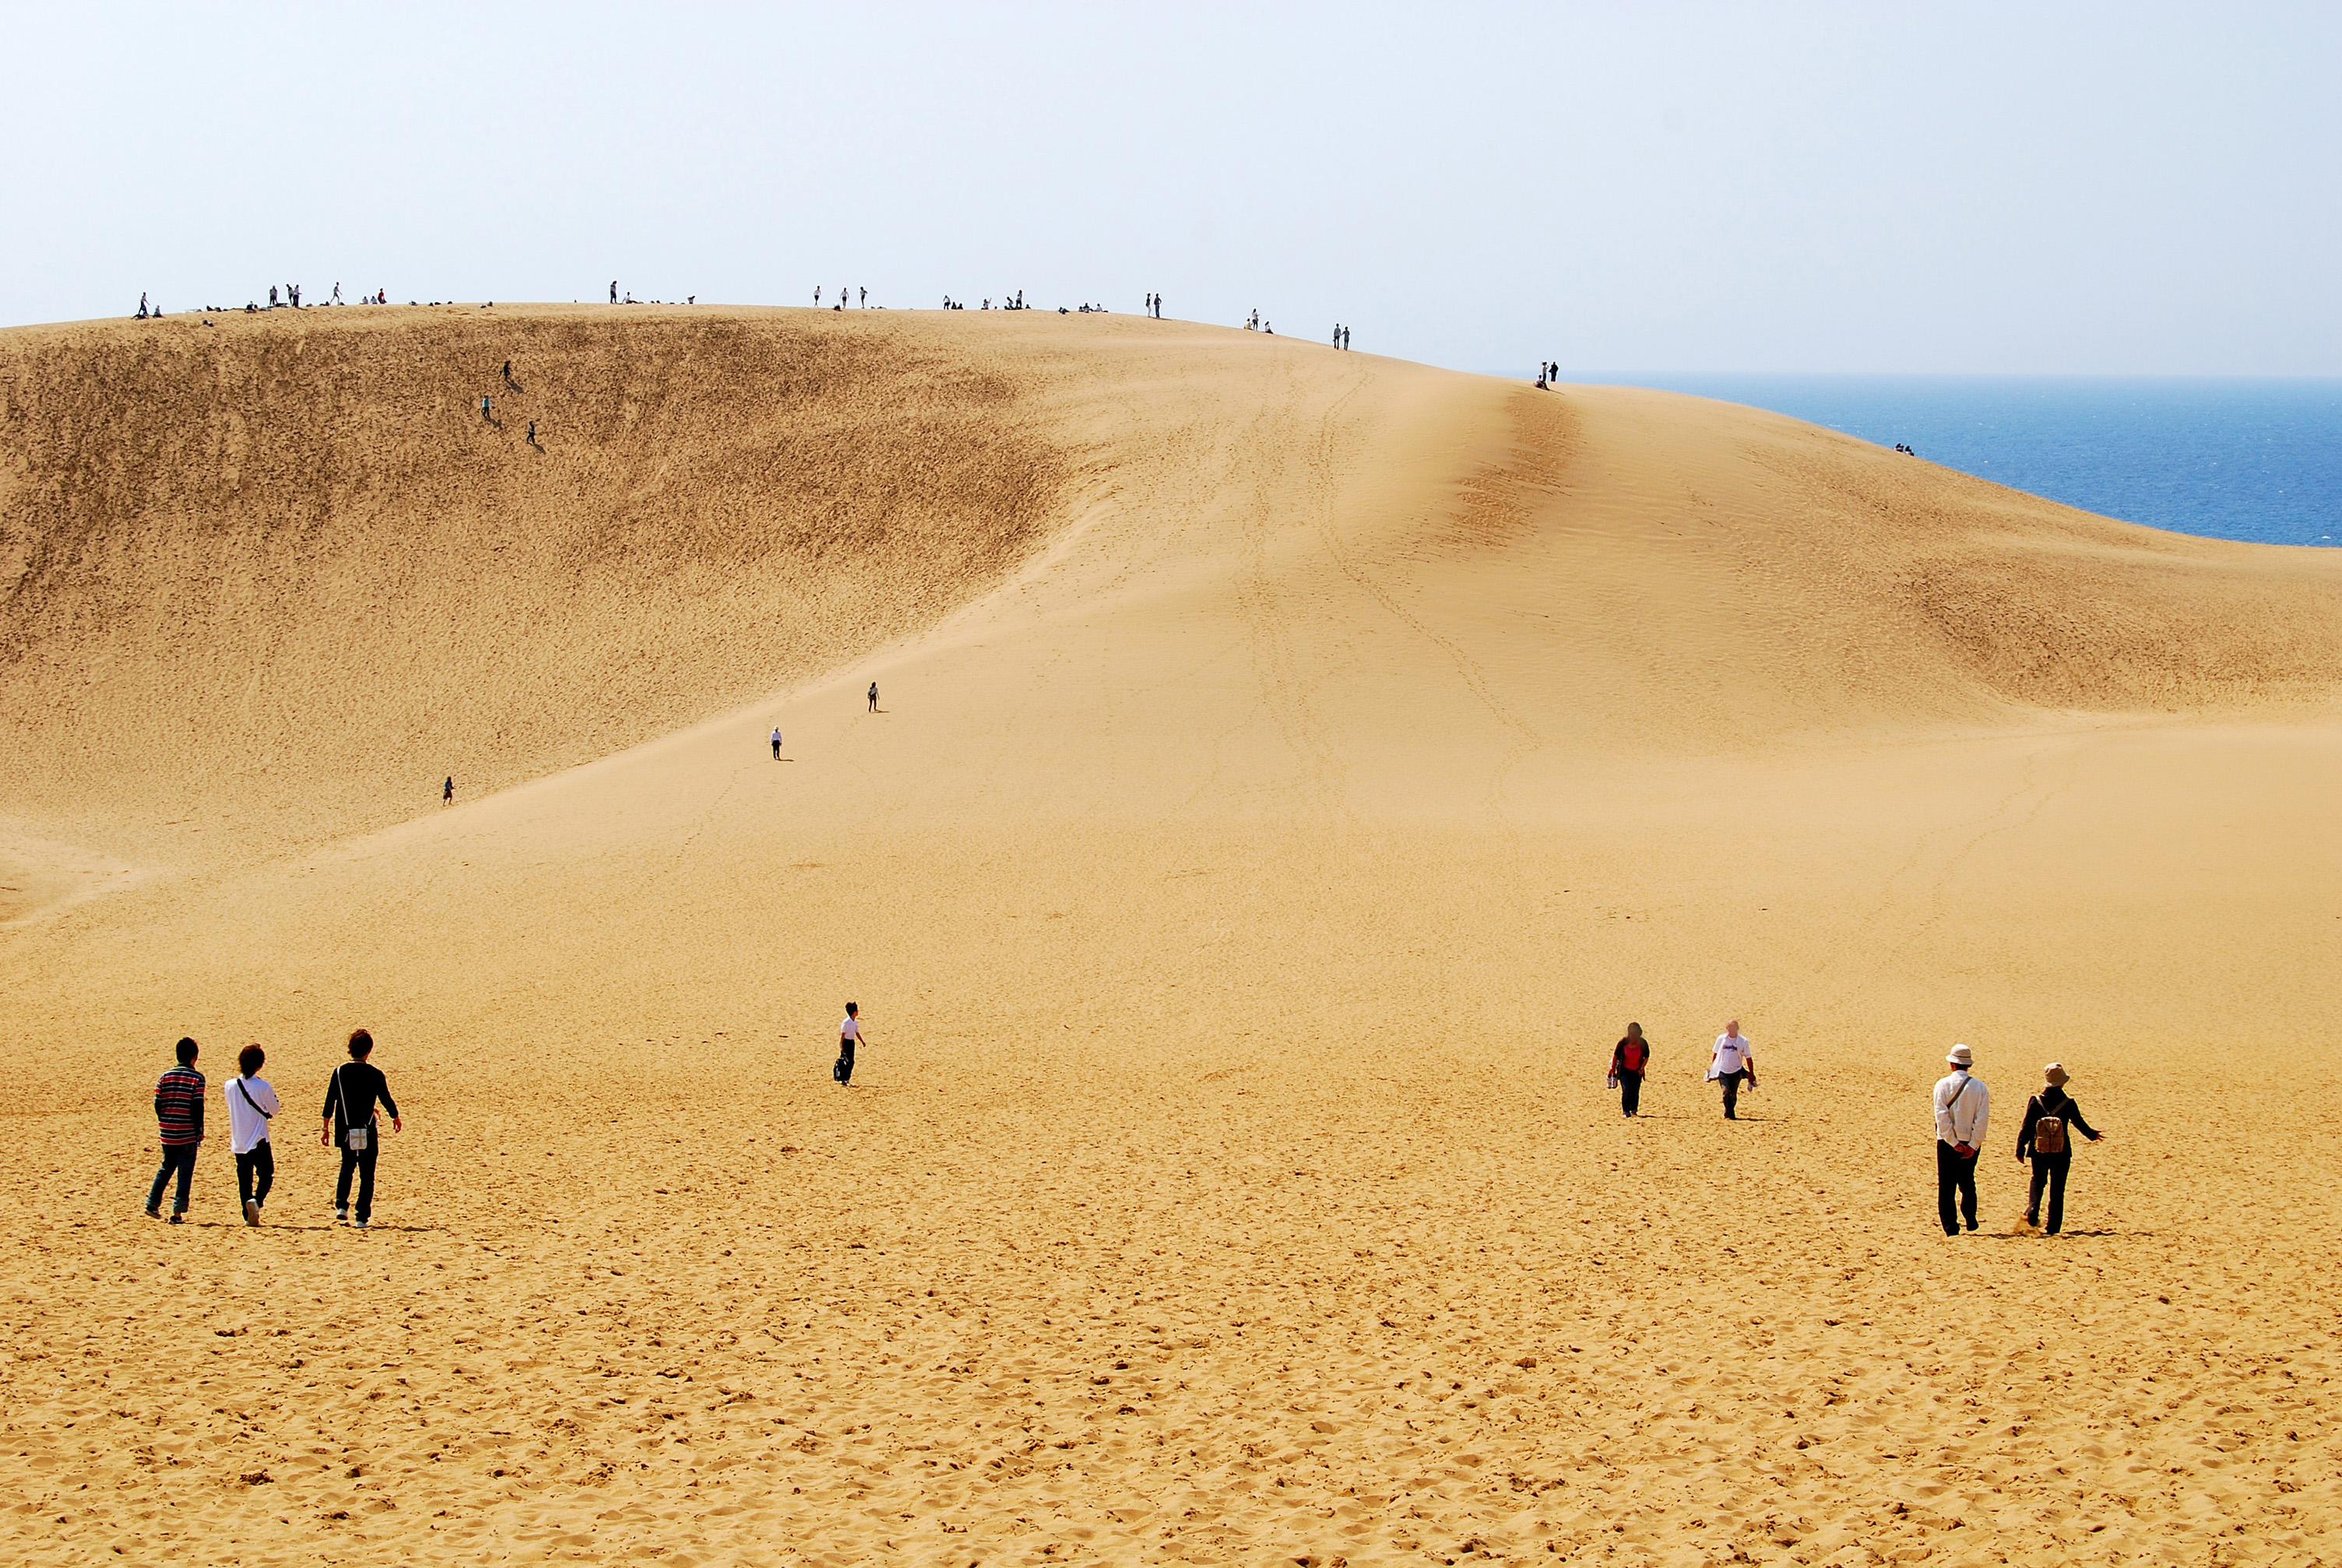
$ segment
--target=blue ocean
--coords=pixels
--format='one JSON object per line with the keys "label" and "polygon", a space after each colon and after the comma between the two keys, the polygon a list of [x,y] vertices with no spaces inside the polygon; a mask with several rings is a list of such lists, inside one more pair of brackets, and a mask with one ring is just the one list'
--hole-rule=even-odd
{"label": "blue ocean", "polygon": [[1898,442],[1947,466],[2115,518],[2190,534],[2255,542],[2330,546],[2342,543],[2342,379],[2103,378],[1716,375],[1679,376],[1605,375],[1598,381],[1676,390],[1773,410],[1890,447]]}

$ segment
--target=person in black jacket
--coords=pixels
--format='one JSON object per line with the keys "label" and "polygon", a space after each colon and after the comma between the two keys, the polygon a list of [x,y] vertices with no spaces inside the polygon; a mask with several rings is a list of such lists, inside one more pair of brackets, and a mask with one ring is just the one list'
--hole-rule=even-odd
{"label": "person in black jacket", "polygon": [[350,1059],[335,1071],[325,1099],[321,1144],[339,1144],[342,1153],[335,1198],[336,1220],[348,1220],[353,1174],[359,1177],[355,1225],[362,1231],[370,1225],[379,1138],[377,1104],[391,1114],[394,1131],[403,1131],[403,1124],[383,1074],[367,1061],[374,1044],[370,1033],[363,1028],[350,1034],[347,1048]]}
{"label": "person in black jacket", "polygon": [[1629,1023],[1626,1034],[1615,1047],[1609,1074],[1620,1090],[1622,1114],[1630,1118],[1637,1114],[1641,1089],[1649,1057],[1649,1048],[1638,1023]]}
{"label": "person in black jacket", "polygon": [[[2045,1068],[2046,1088],[2029,1101],[2017,1146],[2017,1158],[2032,1162],[2030,1194],[2025,1219],[2027,1224],[2038,1224],[2045,1184],[2050,1199],[2046,1233],[2056,1235],[2062,1228],[2065,1193],[2072,1153],[2072,1135],[2077,1132],[2094,1143],[2103,1136],[2084,1120],[2077,1104],[2064,1089],[2069,1076],[2060,1064],[2053,1062]],[[2053,1121],[2054,1130],[2042,1128],[2045,1118]]]}

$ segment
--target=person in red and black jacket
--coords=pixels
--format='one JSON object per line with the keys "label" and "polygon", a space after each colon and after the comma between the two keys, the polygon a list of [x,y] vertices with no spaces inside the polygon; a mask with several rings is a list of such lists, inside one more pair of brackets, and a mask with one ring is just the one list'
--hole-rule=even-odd
{"label": "person in red and black jacket", "polygon": [[[2103,1136],[2084,1120],[2077,1105],[2065,1089],[2068,1075],[2059,1064],[2051,1063],[2045,1069],[2046,1087],[2029,1101],[2016,1151],[2018,1161],[2032,1161],[2030,1196],[2025,1218],[2028,1224],[2039,1224],[2045,1184],[2048,1188],[2049,1206],[2046,1232],[2057,1235],[2062,1227],[2065,1192],[2072,1156],[2072,1136],[2077,1131],[2094,1143]],[[2045,1117],[2055,1119],[2061,1126],[2053,1140],[2040,1126]],[[2054,1141],[2057,1147],[2045,1150],[2041,1144]]]}
{"label": "person in red and black jacket", "polygon": [[1638,1023],[1630,1022],[1626,1028],[1626,1034],[1616,1046],[1610,1071],[1620,1090],[1622,1114],[1630,1117],[1638,1114],[1640,1090],[1649,1057],[1649,1048]]}
{"label": "person in red and black jacket", "polygon": [[166,1185],[175,1171],[176,1191],[170,1223],[182,1223],[188,1206],[195,1158],[204,1136],[205,1079],[193,1065],[200,1049],[194,1039],[183,1036],[175,1044],[176,1065],[164,1074],[157,1084],[154,1102],[163,1163],[153,1182],[145,1211],[149,1217],[162,1218],[160,1204]]}

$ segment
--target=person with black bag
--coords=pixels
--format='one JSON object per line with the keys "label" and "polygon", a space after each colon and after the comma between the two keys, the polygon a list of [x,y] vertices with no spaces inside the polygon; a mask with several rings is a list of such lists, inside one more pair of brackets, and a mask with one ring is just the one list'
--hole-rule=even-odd
{"label": "person with black bag", "polygon": [[258,1226],[274,1179],[273,1151],[269,1136],[271,1121],[281,1107],[271,1084],[256,1075],[266,1059],[263,1048],[256,1044],[243,1048],[238,1056],[238,1076],[230,1080],[224,1093],[229,1114],[230,1145],[235,1165],[240,1203],[246,1226]]}
{"label": "person with black bag", "polygon": [[846,1005],[846,1015],[840,1024],[839,1054],[833,1067],[833,1081],[843,1086],[849,1086],[856,1062],[857,1047],[862,1038],[862,1027],[858,1016],[858,1004],[849,1001]]}
{"label": "person with black bag", "polygon": [[367,1061],[374,1044],[370,1032],[361,1028],[350,1035],[347,1047],[350,1059],[335,1071],[325,1098],[321,1144],[339,1144],[341,1162],[335,1199],[337,1222],[349,1220],[352,1175],[358,1177],[355,1225],[362,1231],[370,1225],[379,1142],[379,1118],[375,1103],[391,1114],[393,1131],[403,1131],[403,1124],[383,1074]]}
{"label": "person with black bag", "polygon": [[1609,1074],[1610,1084],[1620,1091],[1622,1114],[1629,1118],[1638,1114],[1640,1093],[1649,1057],[1649,1048],[1638,1023],[1630,1022],[1626,1028],[1626,1034],[1615,1047]]}
{"label": "person with black bag", "polygon": [[2066,1186],[2072,1156],[2071,1134],[2077,1131],[2094,1143],[2104,1135],[2088,1125],[2065,1087],[2069,1076],[2058,1063],[2045,1067],[2046,1088],[2029,1102],[2016,1149],[2020,1163],[2030,1158],[2032,1168],[2029,1199],[2025,1219],[2028,1226],[2040,1224],[2044,1188],[2047,1187],[2049,1202],[2046,1233],[2054,1235],[2061,1232]]}

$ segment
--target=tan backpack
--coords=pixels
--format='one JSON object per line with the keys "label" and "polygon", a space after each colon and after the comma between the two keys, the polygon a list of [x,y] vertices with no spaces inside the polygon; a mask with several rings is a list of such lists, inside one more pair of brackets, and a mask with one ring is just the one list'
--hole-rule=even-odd
{"label": "tan backpack", "polygon": [[2032,1145],[2035,1153],[2053,1155],[2066,1153],[2068,1147],[2066,1123],[2063,1117],[2043,1114],[2037,1120]]}

